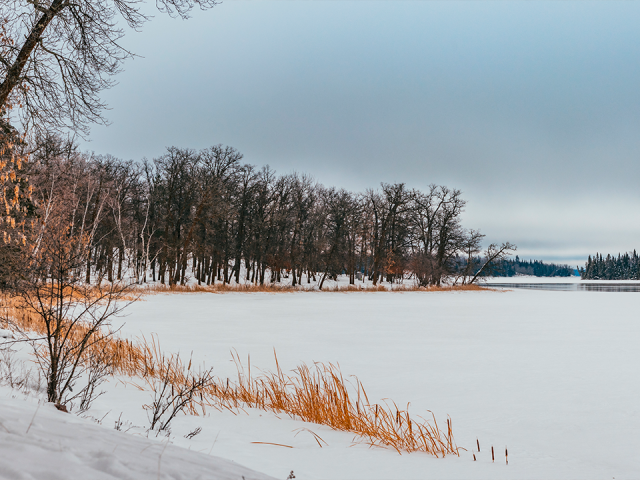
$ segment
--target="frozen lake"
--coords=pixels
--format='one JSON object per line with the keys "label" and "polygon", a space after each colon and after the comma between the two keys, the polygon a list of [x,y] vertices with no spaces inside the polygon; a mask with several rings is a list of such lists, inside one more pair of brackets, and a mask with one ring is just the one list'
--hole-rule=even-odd
{"label": "frozen lake", "polygon": [[640,280],[628,280],[606,281],[598,280],[581,280],[581,278],[576,276],[570,277],[543,277],[521,276],[515,276],[513,277],[490,277],[484,280],[482,284],[493,288],[508,289],[518,288],[540,290],[567,291],[619,292],[640,292]]}
{"label": "frozen lake", "polygon": [[[174,426],[175,442],[189,448],[213,453],[282,479],[293,469],[297,478],[635,478],[640,469],[640,348],[639,296],[608,292],[511,289],[507,291],[452,292],[338,293],[319,292],[266,294],[228,293],[170,294],[149,296],[131,306],[122,333],[130,338],[157,333],[164,350],[193,355],[194,360],[208,364],[221,378],[236,374],[229,351],[234,348],[243,360],[250,354],[252,368],[274,369],[273,352],[275,348],[282,368],[289,371],[302,361],[339,362],[344,375],[358,375],[373,402],[388,397],[419,415],[433,411],[439,422],[451,416],[458,445],[470,450],[457,457],[438,459],[421,453],[404,454],[352,444],[353,435],[256,411],[236,416],[228,412],[212,412],[210,417],[180,417]],[[117,389],[100,398],[95,409],[107,411],[130,394]],[[295,431],[302,425],[310,428],[330,444],[323,448]],[[190,441],[181,436],[195,426],[202,426],[202,433]],[[470,452],[478,437],[482,451],[474,463]],[[140,394],[123,416],[136,417]],[[259,441],[287,444],[293,449],[251,444]],[[489,449],[493,444],[501,456],[492,464]],[[509,466],[504,466],[504,447],[509,447]]]}
{"label": "frozen lake", "polygon": [[596,282],[582,283],[574,282],[562,283],[558,282],[552,283],[507,283],[509,282],[501,283],[499,282],[491,283],[486,284],[493,288],[510,289],[515,288],[541,290],[564,291],[582,291],[605,292],[640,292],[640,283],[618,283],[613,280],[608,282]]}

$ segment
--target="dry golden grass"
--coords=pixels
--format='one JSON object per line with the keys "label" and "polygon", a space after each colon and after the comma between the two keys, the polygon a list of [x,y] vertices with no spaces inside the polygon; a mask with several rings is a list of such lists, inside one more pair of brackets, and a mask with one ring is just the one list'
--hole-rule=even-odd
{"label": "dry golden grass", "polygon": [[411,418],[408,411],[399,409],[395,403],[371,404],[364,388],[357,378],[353,377],[353,388],[348,387],[339,368],[333,364],[315,363],[312,368],[303,363],[290,374],[283,373],[276,360],[276,372],[267,372],[256,378],[245,372],[236,355],[235,359],[238,370],[238,382],[216,393],[218,401],[228,406],[237,405],[238,401],[248,406],[278,413],[282,412],[309,422],[329,426],[337,430],[355,433],[364,441],[373,446],[384,446],[407,452],[420,451],[439,456],[460,453],[453,437],[450,418],[445,431],[440,430],[434,416],[432,422],[423,418]]}
{"label": "dry golden grass", "polygon": [[237,292],[265,292],[270,293],[293,292],[298,291],[298,288],[289,285],[271,284],[260,285],[248,284],[226,284],[219,283],[212,285],[175,285],[159,284],[147,285],[136,288],[135,291],[144,294],[167,293],[192,293],[205,292],[214,293]]}
{"label": "dry golden grass", "polygon": [[[194,415],[205,414],[207,407],[236,412],[246,407],[285,414],[305,421],[328,426],[334,429],[354,433],[361,441],[373,446],[388,447],[400,452],[426,452],[441,458],[448,454],[460,455],[453,436],[451,421],[448,417],[444,430],[439,427],[435,418],[410,417],[408,409],[401,409],[392,401],[371,404],[364,388],[355,376],[349,387],[338,367],[332,364],[316,363],[311,367],[303,363],[288,375],[281,370],[276,357],[276,371],[263,373],[252,378],[250,362],[245,370],[237,355],[233,355],[238,374],[238,382],[217,378],[198,393],[186,408],[187,412]],[[191,360],[186,368],[178,355],[165,356],[156,338],[144,339],[136,343],[100,333],[95,342],[87,352],[89,356],[94,348],[100,353],[99,357],[110,364],[114,374],[120,374],[132,377],[140,377],[150,384],[154,378],[162,378],[167,374],[176,387],[194,379]],[[14,299],[3,298],[4,313],[16,328],[41,334],[46,333],[44,323],[34,314],[16,304]],[[76,325],[74,335],[83,335],[83,325]]]}
{"label": "dry golden grass", "polygon": [[474,291],[489,290],[476,284],[466,285],[431,286],[427,287],[418,286],[414,284],[408,285],[401,284],[399,285],[394,285],[390,288],[383,285],[371,286],[373,285],[362,286],[352,285],[340,286],[336,286],[332,288],[325,289],[324,291],[340,292],[414,292],[418,291],[423,292],[437,292],[460,291]]}
{"label": "dry golden grass", "polygon": [[[40,335],[47,335],[46,325],[42,318],[34,311],[24,306],[19,299],[6,296],[1,296],[0,301],[1,308],[0,315],[0,325],[24,332],[33,332]],[[88,358],[101,358],[114,367],[114,371],[120,369],[124,364],[124,357],[127,352],[133,352],[135,348],[130,341],[118,338],[110,332],[98,330],[89,337],[87,342],[88,346],[84,356]],[[69,344],[78,344],[85,336],[88,331],[89,327],[81,322],[73,324],[62,325],[61,335],[69,337]],[[40,354],[47,355],[46,350]],[[129,301],[124,297],[122,301]]]}
{"label": "dry golden grass", "polygon": [[332,287],[326,287],[321,291],[328,292],[387,292],[392,291],[383,285],[375,285],[377,286],[369,285],[361,285],[336,285]]}
{"label": "dry golden grass", "polygon": [[[236,412],[246,407],[285,414],[309,422],[328,426],[334,429],[354,433],[364,442],[372,446],[390,447],[401,453],[419,451],[443,457],[448,454],[460,454],[453,436],[451,420],[447,418],[446,429],[440,429],[434,416],[428,420],[420,417],[412,418],[407,410],[400,409],[394,402],[371,404],[361,383],[355,378],[350,389],[338,367],[332,364],[316,363],[311,367],[303,363],[290,374],[285,374],[280,368],[276,359],[276,372],[267,372],[252,378],[250,363],[244,368],[237,355],[233,355],[238,374],[238,381],[216,378],[214,382],[200,392],[188,408],[190,414],[204,413],[208,407]],[[193,374],[191,362],[185,367],[179,356],[164,356],[157,340],[153,336],[149,342],[145,338],[137,345],[127,342],[121,344],[116,363],[118,372],[129,376],[160,377],[168,373],[175,386],[191,381]]]}
{"label": "dry golden grass", "polygon": [[[137,287],[134,291],[141,294],[172,293],[190,293],[207,292],[211,293],[244,292],[286,293],[299,292],[317,292],[321,291],[304,287],[294,287],[290,285],[270,284],[261,285],[247,284],[223,284],[219,283],[214,285],[176,285],[156,284]],[[490,289],[475,284],[467,285],[436,286],[422,287],[415,285],[395,285],[390,288],[384,285],[337,285],[330,287],[325,287],[321,292],[411,292],[415,291],[430,292],[463,291],[479,291]]]}
{"label": "dry golden grass", "polygon": [[436,292],[459,291],[483,291],[490,290],[489,288],[475,284],[467,284],[463,285],[458,285],[436,286],[422,287],[414,285],[394,287],[394,291],[413,291]]}

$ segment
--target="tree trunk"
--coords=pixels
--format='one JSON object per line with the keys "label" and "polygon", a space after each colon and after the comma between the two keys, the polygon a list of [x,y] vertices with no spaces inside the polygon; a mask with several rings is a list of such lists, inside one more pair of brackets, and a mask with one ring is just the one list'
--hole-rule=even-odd
{"label": "tree trunk", "polygon": [[117,275],[117,279],[120,280],[122,279],[122,269],[124,254],[124,250],[123,246],[120,246],[119,249],[118,270]]}

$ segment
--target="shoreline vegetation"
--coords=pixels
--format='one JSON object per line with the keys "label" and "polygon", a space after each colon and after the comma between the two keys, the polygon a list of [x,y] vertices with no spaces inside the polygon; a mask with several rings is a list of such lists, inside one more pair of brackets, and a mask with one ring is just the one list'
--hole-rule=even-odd
{"label": "shoreline vegetation", "polygon": [[309,288],[302,286],[296,286],[277,284],[256,285],[252,284],[227,284],[203,285],[170,285],[157,283],[159,284],[137,286],[132,289],[132,293],[148,294],[167,293],[235,293],[239,292],[254,293],[271,293],[326,292],[362,292],[366,293],[377,292],[441,292],[464,291],[481,291],[494,290],[487,286],[483,286],[476,284],[434,286],[424,287],[417,285],[393,285],[389,286],[381,285],[338,285],[326,287],[321,290],[315,287]]}

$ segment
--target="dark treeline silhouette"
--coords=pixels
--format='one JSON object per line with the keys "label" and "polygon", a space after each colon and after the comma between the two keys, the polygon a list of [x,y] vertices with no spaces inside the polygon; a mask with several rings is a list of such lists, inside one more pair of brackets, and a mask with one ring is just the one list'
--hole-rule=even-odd
{"label": "dark treeline silhouette", "polygon": [[516,256],[514,260],[504,259],[496,269],[499,274],[504,276],[511,277],[517,275],[530,275],[540,277],[566,277],[574,275],[574,270],[567,265],[562,265],[551,263],[547,263],[537,260],[531,260],[525,261]]}
{"label": "dark treeline silhouette", "polygon": [[[356,193],[321,185],[308,176],[297,174],[278,175],[268,167],[260,168],[242,162],[242,155],[233,148],[219,145],[200,151],[170,147],[165,154],[148,162],[123,161],[113,157],[82,154],[72,144],[50,136],[41,142],[29,165],[28,174],[40,224],[45,226],[52,211],[64,216],[65,235],[81,237],[86,250],[82,275],[88,284],[99,277],[111,281],[133,276],[136,282],[159,281],[170,285],[183,284],[191,276],[200,284],[243,282],[261,284],[286,280],[293,285],[316,282],[321,289],[325,281],[346,273],[351,284],[362,274],[376,285],[381,281],[396,282],[412,276],[420,286],[437,285],[452,279],[465,283],[485,267],[472,262],[474,268],[460,268],[460,258],[480,258],[482,234],[462,227],[460,218],[465,205],[460,191],[432,184],[426,192],[408,188],[403,184],[382,184],[379,189]],[[492,245],[482,257],[496,263],[515,247],[507,243],[500,246]]]}
{"label": "dark treeline silhouette", "polygon": [[574,271],[567,265],[562,265],[547,263],[537,260],[531,260],[525,261],[516,256],[514,260],[503,258],[488,262],[486,257],[474,257],[469,264],[469,258],[458,257],[457,262],[457,272],[470,271],[473,275],[478,277],[499,276],[512,277],[518,275],[528,275],[540,277],[565,277],[574,275]]}
{"label": "dark treeline silhouette", "polygon": [[605,257],[601,254],[596,253],[594,257],[589,256],[584,268],[579,269],[582,279],[597,280],[623,280],[627,279],[640,280],[640,259],[635,250],[635,251],[617,255],[617,257],[609,255]]}

